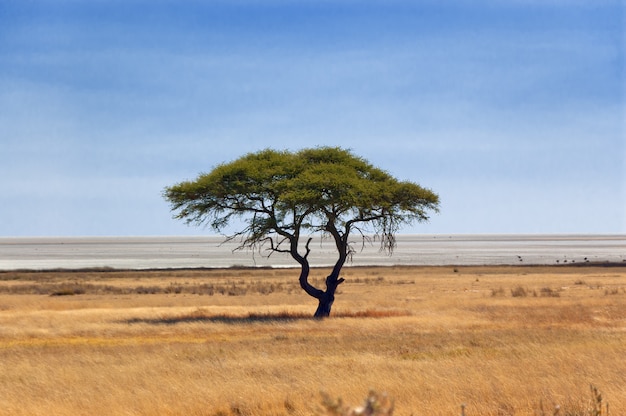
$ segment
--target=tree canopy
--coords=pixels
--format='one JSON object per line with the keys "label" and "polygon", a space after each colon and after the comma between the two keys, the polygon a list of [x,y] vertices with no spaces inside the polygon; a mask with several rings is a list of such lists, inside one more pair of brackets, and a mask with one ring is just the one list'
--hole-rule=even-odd
{"label": "tree canopy", "polygon": [[[222,164],[192,181],[185,181],[166,188],[164,194],[177,218],[193,224],[206,224],[219,233],[236,218],[242,219],[242,229],[228,236],[229,239],[240,238],[240,248],[265,248],[269,254],[276,252],[288,253],[301,265],[300,284],[307,293],[320,301],[315,316],[329,316],[337,285],[345,281],[338,276],[345,262],[354,252],[349,240],[351,234],[358,233],[364,240],[372,235],[380,237],[381,248],[391,252],[395,246],[395,235],[402,225],[429,220],[428,211],[436,212],[440,204],[437,194],[412,182],[399,180],[349,151],[338,147],[321,147],[293,152],[269,149],[247,154],[231,162]],[[326,290],[313,287],[308,281],[311,234],[322,233],[333,237],[338,255],[333,271],[326,281]]]}

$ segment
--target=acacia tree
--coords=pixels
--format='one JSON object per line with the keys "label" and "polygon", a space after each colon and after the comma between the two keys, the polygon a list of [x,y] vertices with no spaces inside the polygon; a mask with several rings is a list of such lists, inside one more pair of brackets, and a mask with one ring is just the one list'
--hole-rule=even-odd
{"label": "acacia tree", "polygon": [[[293,152],[267,149],[256,153],[251,153],[231,162],[222,164],[192,181],[181,182],[165,189],[164,196],[169,202],[176,218],[195,224],[206,224],[220,233],[234,218],[242,219],[242,229],[227,236],[227,240],[238,239],[238,249],[266,250],[268,256],[274,253],[288,253],[300,266],[299,283],[303,290],[319,302],[314,317],[329,317],[337,288],[345,279],[339,276],[341,269],[355,251],[350,235],[358,235],[364,244],[372,235],[380,239],[381,249],[392,253],[396,243],[395,236],[401,225],[428,220],[427,211],[437,211],[439,203],[437,194],[412,182],[400,181],[347,150],[335,147],[321,147]],[[319,233],[332,237],[339,257],[325,283],[325,288],[317,288],[308,281],[310,266],[308,259],[312,236]]]}

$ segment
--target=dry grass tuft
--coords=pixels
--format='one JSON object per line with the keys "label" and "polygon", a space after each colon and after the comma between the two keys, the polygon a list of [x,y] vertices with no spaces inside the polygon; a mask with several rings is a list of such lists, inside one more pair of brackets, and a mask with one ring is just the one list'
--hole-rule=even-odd
{"label": "dry grass tuft", "polygon": [[540,401],[539,414],[541,416],[546,416],[550,415],[555,416],[609,416],[609,403],[604,400],[598,388],[591,384],[590,387],[590,399],[584,399],[574,400],[570,399],[568,404],[564,406],[559,405],[555,405],[552,411],[548,413],[544,410],[543,403]]}
{"label": "dry grass tuft", "polygon": [[322,404],[328,416],[392,416],[394,407],[393,403],[386,394],[380,394],[375,391],[371,390],[361,406],[355,407],[345,406],[341,398],[334,400],[326,393],[322,392]]}
{"label": "dry grass tuft", "polygon": [[[393,416],[394,403],[385,393],[380,394],[371,389],[362,406],[353,407],[345,405],[341,398],[334,399],[328,394],[322,391],[322,405],[327,416]],[[540,400],[538,415],[541,416],[609,416],[609,403],[605,402],[598,388],[590,384],[591,400],[581,400],[565,406],[555,405],[552,410],[548,412],[544,409],[543,402]],[[466,411],[467,406],[461,403],[461,416],[471,416]]]}

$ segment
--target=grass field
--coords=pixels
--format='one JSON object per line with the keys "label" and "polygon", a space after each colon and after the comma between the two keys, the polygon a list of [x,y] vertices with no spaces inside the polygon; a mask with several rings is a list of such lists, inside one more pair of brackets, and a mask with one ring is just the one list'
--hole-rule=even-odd
{"label": "grass field", "polygon": [[[611,415],[626,415],[626,267],[415,267],[347,268],[330,320],[310,320],[317,304],[297,287],[297,269],[233,269],[217,270],[0,272],[0,415],[324,415],[323,398],[358,406],[371,389],[386,394],[395,402],[395,415],[460,415],[463,403],[465,415],[554,415],[554,405],[561,405],[559,415],[591,415],[595,400],[588,385],[596,385],[602,394],[603,411],[608,401]],[[329,270],[313,269],[313,278],[322,280]]]}

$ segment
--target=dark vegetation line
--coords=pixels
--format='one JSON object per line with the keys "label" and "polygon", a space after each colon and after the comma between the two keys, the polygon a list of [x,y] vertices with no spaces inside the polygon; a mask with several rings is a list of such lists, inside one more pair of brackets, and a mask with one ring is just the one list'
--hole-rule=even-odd
{"label": "dark vegetation line", "polygon": [[[0,293],[17,295],[28,294],[56,296],[88,295],[131,295],[172,294],[242,296],[252,294],[268,295],[272,293],[292,293],[299,292],[300,288],[298,281],[275,281],[270,278],[266,280],[258,279],[248,281],[244,278],[232,277],[224,279],[224,277],[213,277],[213,278],[221,281],[204,283],[180,282],[172,282],[162,285],[149,285],[125,286],[105,284],[85,283],[77,279],[69,281],[47,282],[42,279],[15,276],[11,279],[0,279],[0,281],[21,281],[25,283],[13,283],[9,285],[0,285]],[[388,284],[395,285],[416,284],[416,280],[387,280],[381,276],[376,277],[357,277],[350,279],[351,283],[374,285]],[[193,280],[210,280],[212,277],[196,277]],[[311,280],[316,283],[322,282],[324,279],[320,277]]]}
{"label": "dark vegetation line", "polygon": [[[247,271],[270,270],[294,270],[300,268],[297,266],[283,266],[279,267],[267,266],[251,266],[235,265],[227,267],[201,267],[157,268],[116,268],[107,266],[99,267],[73,268],[31,269],[26,268],[7,270],[9,269],[0,270],[0,276],[15,273],[108,273],[131,272],[145,273],[156,272],[210,271],[239,270]],[[472,268],[490,268],[494,267],[527,268],[534,268],[549,267],[562,268],[575,267],[579,268],[586,267],[605,267],[610,268],[617,267],[626,268],[626,259],[620,262],[614,261],[591,261],[562,263],[546,264],[512,264],[508,263],[496,264],[457,264],[435,265],[422,264],[418,265],[393,264],[389,265],[348,265],[344,267],[347,269],[362,269],[421,268],[461,268],[465,267]],[[311,266],[311,270],[322,270],[329,269],[333,266]]]}
{"label": "dark vegetation line", "polygon": [[[265,323],[299,321],[320,321],[307,313],[285,311],[276,313],[272,312],[266,313],[250,313],[245,315],[211,314],[200,309],[187,314],[152,318],[134,318],[122,321],[122,323],[131,324],[170,325],[189,323],[201,323],[205,322],[216,323],[232,324],[236,325],[240,324]],[[395,310],[381,310],[369,309],[367,310],[354,312],[346,311],[342,311],[332,314],[336,318],[381,318],[405,316],[410,316],[410,312]]]}

